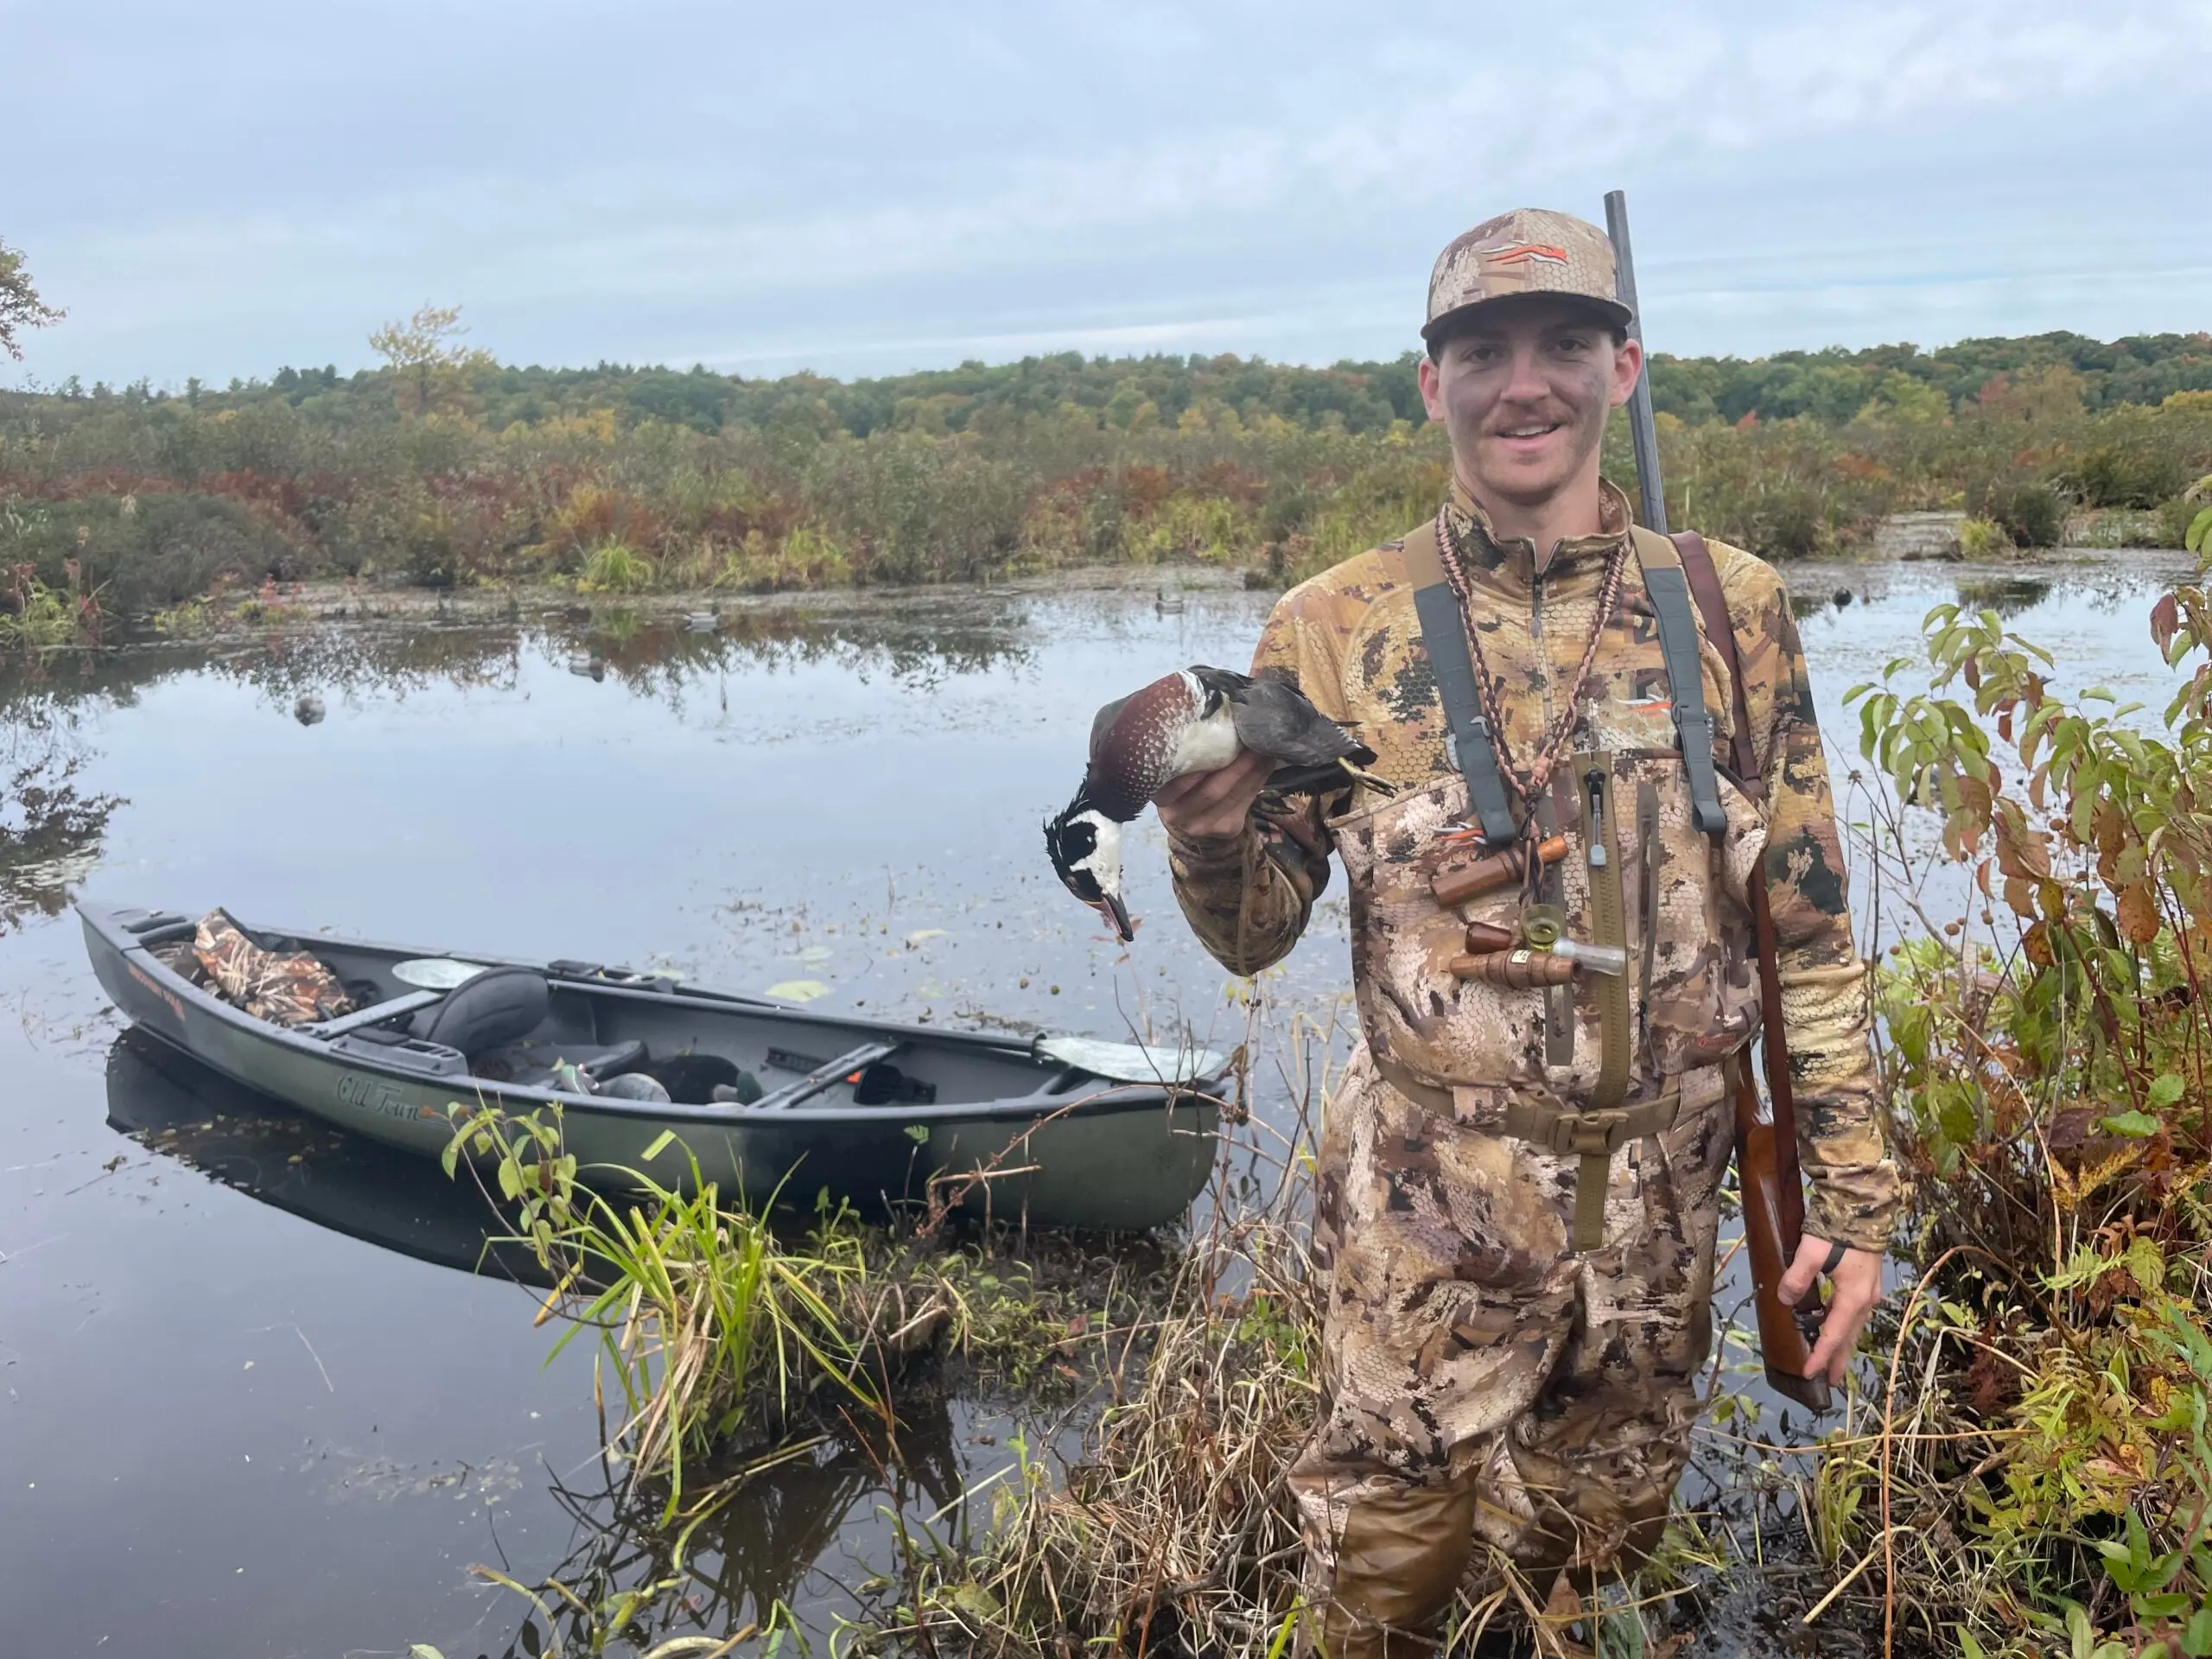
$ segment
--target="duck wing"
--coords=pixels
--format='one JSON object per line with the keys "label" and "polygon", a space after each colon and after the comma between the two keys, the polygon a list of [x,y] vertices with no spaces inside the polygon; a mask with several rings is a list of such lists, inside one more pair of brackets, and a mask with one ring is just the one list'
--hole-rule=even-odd
{"label": "duck wing", "polygon": [[1281,679],[1246,679],[1242,688],[1224,690],[1231,708],[1239,741],[1246,748],[1275,760],[1283,766],[1343,777],[1338,760],[1349,760],[1362,766],[1371,765],[1377,757],[1345,727],[1321,713],[1295,688]]}

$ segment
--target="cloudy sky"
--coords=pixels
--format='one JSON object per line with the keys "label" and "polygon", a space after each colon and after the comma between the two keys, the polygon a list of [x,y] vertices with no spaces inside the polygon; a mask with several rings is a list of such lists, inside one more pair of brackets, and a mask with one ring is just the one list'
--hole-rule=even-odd
{"label": "cloudy sky", "polygon": [[2212,0],[1938,0],[1790,5],[1764,0],[1326,4],[1290,1],[760,4],[711,0],[0,0],[0,88],[10,138],[0,169],[0,238],[22,251],[66,323],[31,337],[12,382],[266,375],[282,364],[365,364],[368,331],[427,299],[463,305],[475,342],[509,361],[575,364],[607,359],[851,376],[1051,350],[1234,352],[1305,361],[1392,355],[1413,343],[1429,259],[1452,234],[1504,206],[1555,205],[1600,219],[1605,189],[1629,190],[1649,337],[1662,350],[1732,353],[2071,327],[2094,335],[2212,327],[2212,178],[2204,102],[2212,79]]}

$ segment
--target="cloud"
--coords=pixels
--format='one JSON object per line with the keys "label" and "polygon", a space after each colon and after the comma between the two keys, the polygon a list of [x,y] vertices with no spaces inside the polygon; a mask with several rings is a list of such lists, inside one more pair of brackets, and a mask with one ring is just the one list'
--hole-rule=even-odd
{"label": "cloud", "polygon": [[[60,169],[8,227],[73,320],[35,344],[37,372],[262,372],[283,359],[359,360],[367,327],[428,295],[467,303],[481,341],[505,355],[560,361],[642,355],[686,340],[709,360],[759,361],[760,339],[800,342],[859,367],[1081,341],[1083,350],[1323,338],[1329,309],[1351,291],[1411,311],[1431,249],[1480,213],[1526,200],[1588,204],[1615,181],[1635,192],[1646,296],[1724,323],[1783,315],[1793,295],[1808,327],[1878,327],[1884,294],[1898,316],[2018,315],[2028,284],[2049,300],[2205,295],[2201,213],[2180,207],[2199,147],[2181,135],[2198,67],[2212,54],[2212,3],[1835,4],[1787,11],[1721,0],[1694,10],[1607,6],[1564,30],[1554,15],[1503,14],[1471,41],[1465,10],[978,5],[957,29],[927,29],[900,10],[847,32],[826,75],[811,21],[757,43],[733,34],[727,15],[659,5],[663,47],[627,34],[603,54],[620,71],[659,62],[660,83],[600,86],[598,101],[537,111],[532,98],[590,84],[590,32],[563,10],[531,38],[519,84],[481,79],[494,31],[467,17],[401,118],[477,139],[447,148],[316,133],[312,181],[268,155],[265,198],[229,172],[185,209],[92,212],[102,186]],[[2105,290],[2087,285],[2111,257],[2077,234],[2126,207],[2150,255]],[[153,64],[122,60],[108,106]],[[516,135],[524,112],[551,137],[540,155]],[[229,137],[233,162],[269,138]],[[1347,315],[1344,350],[1369,334]]]}

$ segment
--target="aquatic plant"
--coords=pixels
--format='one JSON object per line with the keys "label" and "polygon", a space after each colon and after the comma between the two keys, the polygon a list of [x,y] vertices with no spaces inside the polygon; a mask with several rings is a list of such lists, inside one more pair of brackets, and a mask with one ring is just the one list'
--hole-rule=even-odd
{"label": "aquatic plant", "polygon": [[[484,1106],[454,1109],[454,1132],[443,1157],[449,1175],[465,1153],[486,1161],[500,1200],[514,1206],[518,1226],[511,1241],[529,1245],[556,1284],[539,1316],[566,1320],[555,1355],[587,1330],[600,1336],[601,1363],[622,1392],[626,1414],[607,1436],[638,1478],[666,1484],[668,1517],[682,1509],[687,1466],[750,1422],[779,1422],[800,1395],[826,1382],[863,1402],[874,1398],[865,1362],[931,1332],[943,1310],[907,1306],[901,1293],[872,1300],[860,1229],[846,1210],[823,1210],[799,1248],[787,1247],[743,1204],[728,1204],[688,1150],[677,1146],[690,1182],[666,1185],[636,1170],[595,1170],[632,1189],[620,1198],[582,1180],[575,1156],[565,1151],[557,1108],[517,1117]],[[645,1154],[649,1164],[677,1145],[665,1133]]]}
{"label": "aquatic plant", "polygon": [[1959,543],[1961,555],[1968,559],[1985,558],[2010,550],[2010,541],[2003,527],[1992,519],[1984,518],[1968,518],[1959,525]]}
{"label": "aquatic plant", "polygon": [[665,1520],[686,1511],[689,1471],[734,1439],[771,1437],[783,1431],[804,1402],[818,1396],[880,1413],[897,1365],[938,1344],[997,1385],[1036,1391],[1052,1371],[1078,1381],[1062,1357],[1087,1333],[1129,1319],[1158,1297],[1140,1252],[1095,1258],[1068,1244],[1002,1256],[985,1239],[946,1248],[930,1242],[944,1218],[932,1208],[912,1236],[862,1225],[849,1208],[820,1199],[810,1223],[800,1230],[772,1222],[779,1191],[749,1204],[703,1179],[696,1158],[670,1133],[647,1147],[643,1162],[678,1161],[682,1177],[664,1184],[635,1170],[580,1166],[565,1147],[558,1108],[518,1116],[483,1106],[453,1109],[454,1135],[443,1155],[449,1175],[467,1166],[516,1229],[499,1242],[527,1245],[556,1284],[539,1316],[564,1321],[553,1353],[592,1331],[623,1398],[624,1414],[605,1436],[639,1480],[665,1491]]}
{"label": "aquatic plant", "polygon": [[2190,520],[2184,533],[2184,543],[2189,551],[2212,557],[2212,474],[2197,480],[2181,498],[2186,505],[2203,504]]}
{"label": "aquatic plant", "polygon": [[[8,569],[4,588],[0,590],[0,647],[38,651],[76,644],[99,645],[105,620],[98,594],[85,588],[80,565],[73,559],[63,563],[62,585],[58,590],[42,582],[30,562],[18,562]],[[10,508],[7,518],[21,524],[22,519]]]}
{"label": "aquatic plant", "polygon": [[576,584],[579,592],[626,594],[640,592],[653,587],[657,576],[652,563],[620,541],[607,541],[594,548],[587,556]]}
{"label": "aquatic plant", "polygon": [[[1900,659],[1883,684],[1854,687],[1863,751],[1904,804],[1881,818],[1872,848],[1925,936],[1893,947],[1879,982],[1897,1143],[1920,1176],[1920,1276],[1888,1331],[1878,1455],[1855,1444],[1846,1478],[1863,1496],[1837,1542],[1881,1588],[1886,1651],[1908,1628],[1971,1653],[2042,1652],[2056,1639],[2086,1655],[2111,1636],[2126,1653],[2212,1653],[2212,1096],[2205,995],[2212,946],[2212,597],[2199,578],[2162,598],[2151,613],[2152,641],[2170,664],[2194,667],[2162,712],[2151,713],[2095,687],[2069,699],[2051,684],[2051,659],[1989,613],[1942,605],[1927,617],[1928,691],[1900,696],[1889,683],[1924,668]],[[1924,810],[1940,822],[1938,867],[1914,868],[1908,817]],[[1939,891],[1957,913],[1939,926],[1928,908]]]}

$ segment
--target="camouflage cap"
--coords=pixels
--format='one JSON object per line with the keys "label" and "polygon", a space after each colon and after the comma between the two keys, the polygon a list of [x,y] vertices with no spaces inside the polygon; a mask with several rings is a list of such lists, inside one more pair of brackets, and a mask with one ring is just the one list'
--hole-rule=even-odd
{"label": "camouflage cap", "polygon": [[1613,250],[1607,235],[1594,226],[1567,213],[1523,207],[1491,218],[1452,240],[1437,258],[1430,279],[1422,339],[1433,343],[1447,323],[1477,307],[1499,300],[1529,295],[1554,294],[1586,301],[1611,321],[1625,327],[1633,314],[1617,299]]}

